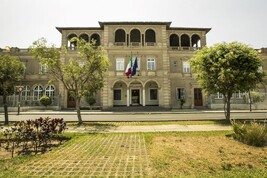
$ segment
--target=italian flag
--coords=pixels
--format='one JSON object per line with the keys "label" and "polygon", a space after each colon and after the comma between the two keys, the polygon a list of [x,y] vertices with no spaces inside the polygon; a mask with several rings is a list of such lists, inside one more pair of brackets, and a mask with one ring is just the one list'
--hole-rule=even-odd
{"label": "italian flag", "polygon": [[130,56],[129,62],[126,68],[125,73],[128,79],[130,77],[132,66],[132,56]]}

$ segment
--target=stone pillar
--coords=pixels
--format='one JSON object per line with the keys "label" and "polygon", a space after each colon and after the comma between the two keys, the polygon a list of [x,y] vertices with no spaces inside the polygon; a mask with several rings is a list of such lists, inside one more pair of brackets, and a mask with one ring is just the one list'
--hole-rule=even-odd
{"label": "stone pillar", "polygon": [[107,47],[108,45],[108,35],[109,27],[108,26],[104,26],[104,31],[102,41],[104,47]]}
{"label": "stone pillar", "polygon": [[62,32],[61,41],[62,39],[61,43],[61,47],[65,46],[66,48],[67,46],[68,41],[66,31],[63,30]]}
{"label": "stone pillar", "polygon": [[206,45],[206,33],[204,32],[202,32],[201,41],[201,47],[207,46]]}
{"label": "stone pillar", "polygon": [[143,106],[146,106],[145,99],[146,101],[145,88],[145,87],[143,87]]}
{"label": "stone pillar", "polygon": [[109,107],[108,100],[108,90],[109,92],[108,86],[108,82],[107,78],[105,78],[103,83],[104,85],[102,89],[102,99],[103,109],[107,109]]}
{"label": "stone pillar", "polygon": [[170,108],[171,95],[170,88],[170,81],[169,77],[170,67],[170,62],[167,50],[168,50],[167,43],[166,45],[167,37],[167,33],[166,28],[162,27],[162,40],[164,41],[163,46],[162,53],[163,75],[163,84],[162,84],[160,92],[161,92],[160,97],[159,105],[166,108]]}
{"label": "stone pillar", "polygon": [[190,46],[189,48],[191,51],[193,47],[192,44],[192,36],[189,36],[189,42]]}
{"label": "stone pillar", "polygon": [[178,50],[182,50],[182,46],[180,45],[182,45],[181,40],[181,36],[182,35],[178,36],[179,42],[179,46]]}
{"label": "stone pillar", "polygon": [[127,107],[130,106],[130,90],[128,86],[127,89]]}

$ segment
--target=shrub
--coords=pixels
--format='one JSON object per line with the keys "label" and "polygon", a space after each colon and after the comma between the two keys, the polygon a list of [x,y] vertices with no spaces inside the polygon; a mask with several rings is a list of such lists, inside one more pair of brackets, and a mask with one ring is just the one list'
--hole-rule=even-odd
{"label": "shrub", "polygon": [[46,107],[52,104],[52,99],[49,97],[45,95],[40,98],[40,103]]}
{"label": "shrub", "polygon": [[11,150],[12,154],[12,158],[15,148],[20,149],[17,153],[29,152],[32,148],[36,154],[39,150],[43,151],[52,144],[52,140],[55,139],[59,140],[60,145],[62,140],[60,136],[66,128],[66,122],[61,118],[56,118],[52,119],[48,117],[44,118],[40,117],[40,118],[33,120],[21,121],[15,122],[13,126],[9,128],[4,129],[3,133],[4,139],[2,142],[6,150]]}
{"label": "shrub", "polygon": [[86,95],[86,101],[89,105],[90,106],[90,110],[92,110],[92,107],[96,102],[95,96],[93,92],[88,92]]}
{"label": "shrub", "polygon": [[266,122],[258,122],[254,121],[246,122],[238,122],[234,121],[232,122],[234,133],[234,138],[246,144],[259,147],[267,145],[267,126]]}

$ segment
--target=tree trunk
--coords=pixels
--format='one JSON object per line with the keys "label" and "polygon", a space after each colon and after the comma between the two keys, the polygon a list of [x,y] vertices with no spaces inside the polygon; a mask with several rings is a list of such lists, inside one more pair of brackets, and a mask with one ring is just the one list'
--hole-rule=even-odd
{"label": "tree trunk", "polygon": [[227,96],[227,100],[226,103],[227,101],[226,106],[227,106],[226,109],[226,121],[230,124],[231,123],[230,120],[230,110],[231,106],[230,108],[231,102],[231,95],[228,94]]}
{"label": "tree trunk", "polygon": [[76,98],[75,101],[76,99],[76,109],[78,121],[79,124],[82,124],[83,121],[82,120],[80,108],[80,98]]}
{"label": "tree trunk", "polygon": [[4,93],[3,98],[4,110],[5,120],[4,124],[7,125],[9,124],[8,113],[8,107],[7,103],[6,99],[7,101],[7,97]]}
{"label": "tree trunk", "polygon": [[252,103],[250,91],[249,91],[248,95],[249,93],[249,101],[250,109],[250,113],[252,110]]}

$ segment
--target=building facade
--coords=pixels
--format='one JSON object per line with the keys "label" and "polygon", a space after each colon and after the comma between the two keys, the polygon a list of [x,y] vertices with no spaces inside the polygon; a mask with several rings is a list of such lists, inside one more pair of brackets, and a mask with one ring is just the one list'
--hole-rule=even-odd
{"label": "building facade", "polygon": [[[105,110],[113,107],[154,106],[158,106],[164,108],[180,108],[183,101],[183,108],[207,108],[218,109],[223,108],[223,100],[220,94],[208,95],[205,94],[195,80],[188,61],[192,58],[198,49],[206,46],[206,35],[212,29],[208,28],[191,28],[171,27],[171,22],[99,22],[99,27],[55,27],[61,34],[61,45],[67,47],[69,54],[61,59],[64,60],[73,56],[77,55],[76,44],[69,41],[72,37],[78,37],[88,41],[95,40],[97,45],[103,46],[107,53],[110,64],[108,75],[105,79],[103,88],[98,92],[95,105],[100,107]],[[61,83],[56,81],[52,84],[48,82],[50,78],[46,72],[46,66],[41,65],[38,60],[30,56],[27,49],[18,49],[14,48],[9,51],[3,50],[1,52],[9,52],[23,62],[26,67],[25,76],[19,85],[23,86],[24,89],[21,94],[21,100],[17,99],[18,95],[10,96],[10,103],[16,104],[18,100],[25,106],[39,105],[39,98],[43,95],[52,96],[54,103],[52,104],[60,109],[73,108],[75,103]],[[134,60],[137,59],[138,66],[136,75],[128,78],[125,75],[125,69],[130,59]],[[245,109],[249,106],[244,99],[244,95],[238,92],[233,99],[233,106],[237,109]],[[263,48],[259,52],[264,61],[263,69],[265,69],[267,58],[267,50]],[[267,102],[264,97],[264,101],[257,105],[257,109],[267,109]],[[88,104],[84,100],[81,105],[85,108]],[[265,96],[264,85],[260,91]]]}

